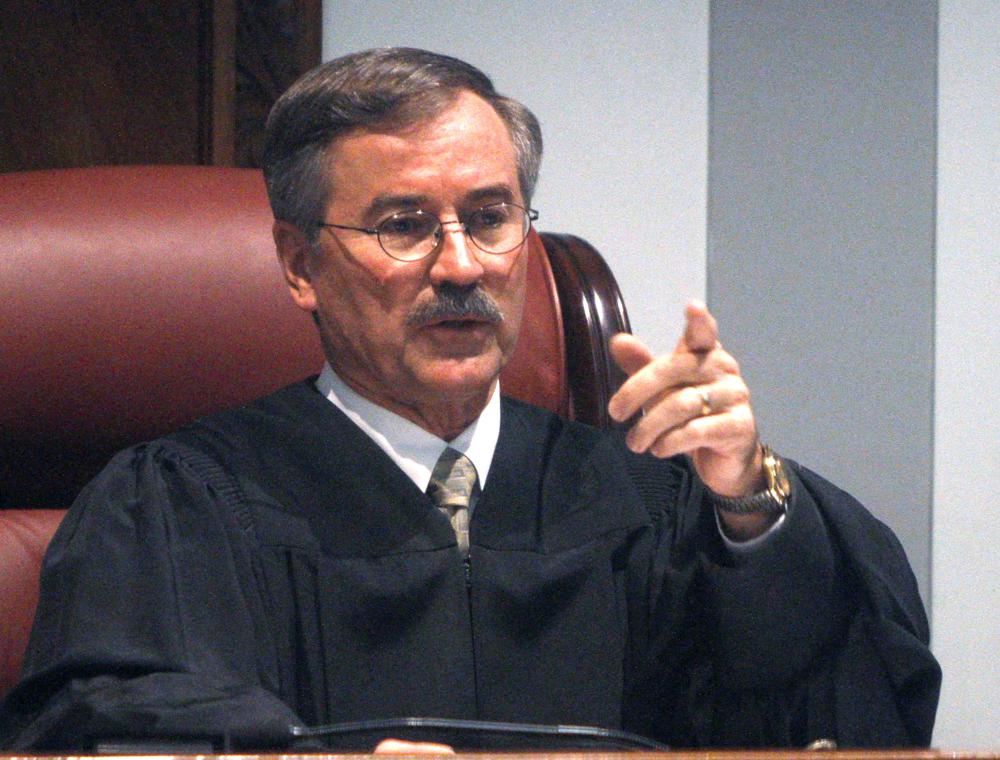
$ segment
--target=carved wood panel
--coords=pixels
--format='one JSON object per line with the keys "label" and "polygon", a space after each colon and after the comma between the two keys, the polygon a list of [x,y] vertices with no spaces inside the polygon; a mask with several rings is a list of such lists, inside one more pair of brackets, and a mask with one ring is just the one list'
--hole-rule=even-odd
{"label": "carved wood panel", "polygon": [[170,163],[256,166],[265,115],[276,97],[301,73],[320,61],[320,0],[40,0],[0,0],[0,171],[114,164]]}

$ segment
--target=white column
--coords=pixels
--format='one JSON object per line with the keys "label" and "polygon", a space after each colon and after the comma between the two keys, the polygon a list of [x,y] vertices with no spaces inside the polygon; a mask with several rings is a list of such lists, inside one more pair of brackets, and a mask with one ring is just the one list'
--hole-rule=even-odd
{"label": "white column", "polygon": [[996,371],[1000,363],[1000,76],[1000,4],[992,0],[942,0],[940,7],[938,202],[936,294],[936,352],[934,489],[932,569],[933,647],[944,669],[944,684],[934,743],[943,748],[1000,748],[1000,425],[1000,393]]}

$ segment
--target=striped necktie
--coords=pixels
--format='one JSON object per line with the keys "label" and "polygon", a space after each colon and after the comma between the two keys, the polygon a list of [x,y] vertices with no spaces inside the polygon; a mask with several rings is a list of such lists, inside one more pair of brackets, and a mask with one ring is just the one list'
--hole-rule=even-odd
{"label": "striped necktie", "polygon": [[455,533],[459,548],[463,556],[468,556],[469,546],[469,504],[477,479],[477,474],[474,466],[470,459],[456,450],[448,447],[441,455],[432,473],[427,493],[437,506],[448,518]]}

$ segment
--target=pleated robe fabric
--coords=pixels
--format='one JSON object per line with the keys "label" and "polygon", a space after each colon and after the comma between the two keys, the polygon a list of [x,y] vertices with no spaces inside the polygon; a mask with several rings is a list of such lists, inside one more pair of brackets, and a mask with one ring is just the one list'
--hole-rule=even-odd
{"label": "pleated robe fabric", "polygon": [[[677,746],[799,746],[818,738],[835,738],[843,747],[928,744],[940,680],[913,575],[893,534],[853,500],[806,469],[791,463],[795,494],[784,526],[750,555],[734,555],[724,547],[700,483],[683,457],[661,461],[628,453],[619,435],[597,431],[505,398],[497,453],[472,517],[470,559],[463,564],[449,522],[372,441],[305,381],[247,406],[207,418],[173,435],[124,451],[80,495],[52,543],[43,569],[42,594],[22,681],[0,707],[0,741],[5,748],[86,749],[99,739],[206,738],[248,749],[295,747],[289,727],[376,718],[427,716],[622,727]],[[369,750],[377,736],[331,743]]]}

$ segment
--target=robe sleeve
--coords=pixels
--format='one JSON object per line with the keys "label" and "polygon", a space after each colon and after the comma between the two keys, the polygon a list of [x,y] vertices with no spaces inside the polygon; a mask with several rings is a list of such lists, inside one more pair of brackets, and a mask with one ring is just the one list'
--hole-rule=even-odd
{"label": "robe sleeve", "polygon": [[96,741],[158,739],[225,741],[240,746],[288,746],[289,726],[302,722],[277,696],[261,622],[262,608],[245,542],[247,528],[234,508],[233,484],[208,464],[158,444],[123,451],[79,496],[56,535],[44,560],[39,607],[24,666],[24,681],[9,694],[0,708],[0,745],[14,749],[91,749]]}
{"label": "robe sleeve", "polygon": [[697,478],[692,474],[662,537],[660,551],[671,557],[658,574],[662,594],[673,600],[658,609],[672,618],[661,626],[675,635],[660,635],[661,649],[655,661],[670,664],[671,684],[661,686],[661,704],[669,707],[654,723],[661,737],[677,746],[803,746],[818,739],[832,739],[841,747],[927,746],[930,741],[940,682],[940,669],[928,648],[929,631],[916,583],[902,549],[892,532],[851,497],[809,471],[790,462],[795,493],[784,525],[753,551],[735,554],[726,550]]}

